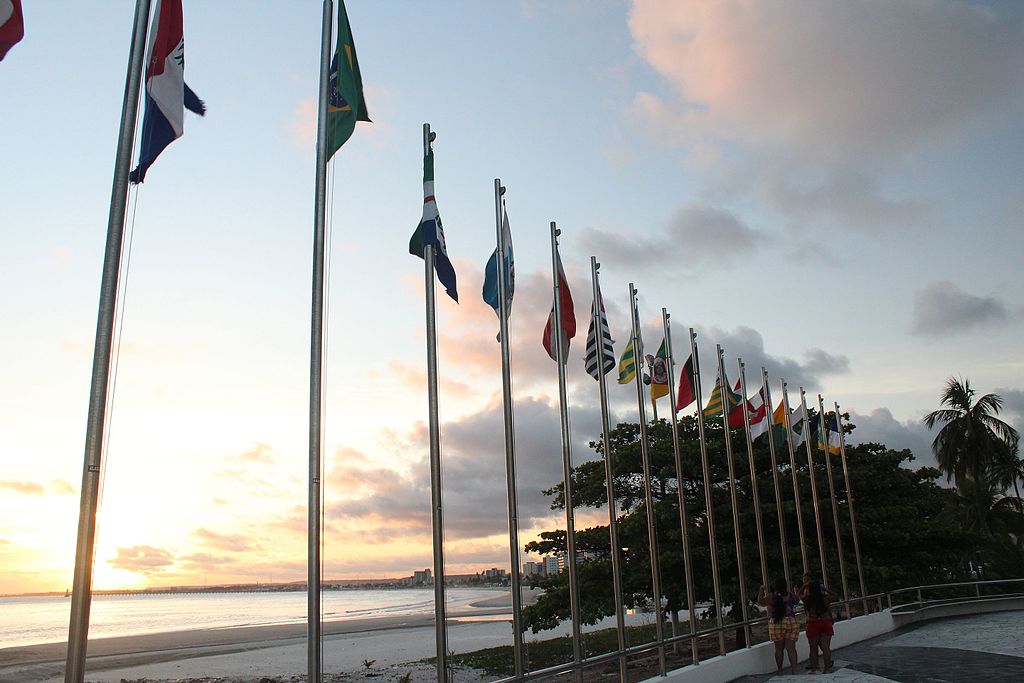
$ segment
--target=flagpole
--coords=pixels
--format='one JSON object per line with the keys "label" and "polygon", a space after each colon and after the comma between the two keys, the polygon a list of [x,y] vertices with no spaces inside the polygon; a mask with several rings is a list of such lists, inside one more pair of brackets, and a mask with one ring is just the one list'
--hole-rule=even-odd
{"label": "flagpole", "polygon": [[711,476],[706,441],[700,373],[700,365],[696,341],[696,335],[693,328],[689,328],[691,352],[694,362],[695,381],[694,385],[697,409],[696,414],[701,455],[702,472],[704,481],[707,528],[713,585],[714,601],[720,653],[724,655],[726,651],[725,645],[720,578],[716,540]]}
{"label": "flagpole", "polygon": [[[435,619],[435,636],[438,683],[447,683],[447,647],[443,531],[443,510],[441,452],[439,425],[436,327],[435,266],[434,246],[428,242],[424,247],[426,311],[428,413],[429,417],[429,449],[431,488]],[[429,156],[431,144],[436,134],[431,132],[429,123],[424,123],[423,128],[424,157]]]}
{"label": "flagpole", "polygon": [[[762,583],[766,588],[770,587],[768,576],[761,514],[761,510],[753,448],[753,441],[751,434],[749,415],[747,408],[747,391],[745,379],[745,365],[739,357],[737,361],[740,378],[744,419],[753,505],[755,514],[755,523],[759,554]],[[764,419],[770,419],[767,413]]]}
{"label": "flagpole", "polygon": [[[845,440],[842,425],[842,418],[839,408],[839,403],[834,403],[840,440],[840,452],[850,518],[860,589],[862,598],[867,595],[860,550],[859,539],[855,516],[852,486],[849,474],[845,449]],[[865,615],[868,609],[866,598],[862,603]]]}
{"label": "flagpole", "polygon": [[685,499],[684,478],[680,445],[674,376],[674,368],[671,336],[670,315],[664,306],[662,312],[663,329],[667,353],[666,364],[671,414],[671,425],[674,461],[677,484],[678,505],[681,530],[681,539],[684,563],[684,577],[686,588],[688,617],[691,639],[691,654],[694,665],[700,661],[697,637],[696,609],[692,567],[691,550],[688,535],[688,518]]}
{"label": "flagpole", "polygon": [[323,405],[322,384],[324,353],[324,292],[326,240],[325,220],[326,214],[327,149],[327,116],[329,100],[329,78],[333,11],[332,0],[325,0],[323,5],[316,150],[314,235],[311,303],[310,388],[308,450],[307,582],[307,680],[319,682],[322,678],[321,637],[321,535],[321,462]]}
{"label": "flagpole", "polygon": [[792,589],[787,537],[782,502],[774,435],[774,413],[771,398],[771,394],[766,370],[762,365],[761,372],[763,389],[765,393],[765,403],[768,416],[771,421],[769,425],[769,447],[771,460],[773,481],[778,522],[782,560],[785,580],[788,589]]}
{"label": "flagpole", "polygon": [[620,681],[627,681],[626,644],[624,610],[622,586],[620,548],[618,536],[617,508],[615,498],[609,434],[610,427],[608,414],[607,385],[604,367],[605,358],[604,351],[603,326],[600,315],[602,303],[598,279],[599,264],[592,255],[591,262],[593,297],[592,320],[597,345],[598,361],[598,379],[601,409],[602,444],[606,482],[606,493],[609,516],[609,534],[617,635],[619,658],[619,673]]}
{"label": "flagpole", "polygon": [[790,417],[790,410],[788,401],[787,384],[785,379],[781,379],[784,414],[784,418],[791,471],[792,486],[794,495],[794,504],[797,521],[802,565],[802,573],[805,575],[809,573],[809,562],[804,522],[801,509],[799,485],[792,428]]}
{"label": "flagpole", "polygon": [[81,683],[84,679],[91,604],[92,577],[96,532],[96,524],[102,463],[109,376],[128,187],[128,181],[136,124],[147,38],[150,0],[137,0],[129,53],[111,194],[98,309],[85,443],[80,505],[65,674],[65,683]]}
{"label": "flagpole", "polygon": [[844,601],[847,601],[846,606],[847,618],[851,617],[851,608],[849,602],[849,590],[839,522],[839,516],[828,439],[828,432],[823,405],[823,397],[818,393],[819,413],[821,417],[819,423],[819,432],[822,436],[820,445],[824,446],[824,456],[831,502],[837,552],[840,570]]}
{"label": "flagpole", "polygon": [[[724,365],[724,353],[720,345],[716,345],[722,399],[722,414],[729,487],[732,511],[734,538],[735,543],[742,619],[745,623],[749,620],[744,562],[738,512],[738,502],[735,481],[735,475],[731,442],[731,432],[728,421],[729,407],[728,396],[730,389],[726,380],[726,375]],[[744,623],[745,646],[750,647],[751,634],[749,624]]]}
{"label": "flagpole", "polygon": [[506,245],[504,240],[502,198],[505,190],[499,179],[495,179],[494,184],[496,219],[497,259],[500,343],[501,350],[506,471],[510,558],[510,586],[512,602],[512,616],[515,671],[516,678],[523,675],[523,645],[521,615],[521,582],[519,558],[518,505],[517,501],[513,405],[508,322],[508,303],[506,297]]}
{"label": "flagpole", "polygon": [[570,595],[570,610],[573,648],[574,676],[577,681],[582,681],[582,663],[583,655],[577,565],[572,478],[571,447],[566,380],[566,367],[563,359],[567,356],[564,348],[559,275],[558,238],[560,231],[553,220],[550,227],[552,258],[555,330],[554,328],[556,362],[558,373],[560,420],[562,447],[564,500],[566,513],[567,560]]}
{"label": "flagpole", "polygon": [[827,567],[825,557],[824,535],[820,513],[819,499],[811,447],[810,416],[807,410],[804,387],[800,387],[801,405],[804,417],[802,430],[806,452],[812,499],[818,545],[819,559],[821,567],[821,579],[827,586]]}
{"label": "flagpole", "polygon": [[647,524],[651,565],[652,589],[656,623],[656,636],[660,675],[665,677],[667,670],[664,643],[664,632],[662,598],[654,506],[650,473],[651,469],[642,372],[642,349],[636,299],[637,291],[633,283],[629,283],[632,326],[633,355],[636,362],[636,371],[634,378],[637,393],[640,437]]}

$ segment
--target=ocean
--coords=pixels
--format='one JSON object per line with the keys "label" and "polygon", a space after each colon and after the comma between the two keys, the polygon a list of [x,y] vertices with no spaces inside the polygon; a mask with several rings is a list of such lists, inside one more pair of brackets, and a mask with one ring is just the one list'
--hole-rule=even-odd
{"label": "ocean", "polygon": [[[306,622],[306,592],[285,592],[113,595],[93,596],[89,635],[89,639],[197,629],[296,623]],[[66,641],[67,637],[71,600],[60,596],[0,598],[0,648]],[[321,602],[325,621],[330,621],[381,616],[429,614],[433,612],[433,589],[376,589],[325,591]],[[498,589],[449,588],[446,593],[449,607],[457,607],[499,595]]]}

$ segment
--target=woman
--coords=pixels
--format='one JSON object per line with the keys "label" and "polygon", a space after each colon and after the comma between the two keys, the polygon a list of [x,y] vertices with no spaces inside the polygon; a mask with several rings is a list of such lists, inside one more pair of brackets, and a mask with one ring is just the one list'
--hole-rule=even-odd
{"label": "woman", "polygon": [[774,582],[774,592],[769,592],[767,586],[761,586],[758,598],[758,604],[766,608],[770,619],[768,628],[770,640],[774,643],[777,672],[781,674],[783,669],[784,651],[788,652],[792,673],[797,674],[797,656],[795,643],[799,635],[799,625],[796,619],[794,610],[797,599],[796,595],[789,589],[785,580],[781,578]]}
{"label": "woman", "polygon": [[823,660],[823,673],[830,673],[832,666],[832,658],[830,646],[831,637],[834,635],[833,618],[829,605],[839,599],[838,595],[825,587],[820,580],[814,579],[809,575],[803,575],[803,585],[800,596],[807,616],[806,631],[810,652],[810,671],[817,672],[818,658],[818,650],[820,646]]}

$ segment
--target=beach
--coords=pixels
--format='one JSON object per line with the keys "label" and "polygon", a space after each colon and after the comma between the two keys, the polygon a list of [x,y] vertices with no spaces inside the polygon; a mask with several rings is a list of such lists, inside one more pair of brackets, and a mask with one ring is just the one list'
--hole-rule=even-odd
{"label": "beach", "polygon": [[[94,639],[89,642],[86,680],[96,683],[118,683],[126,681],[166,681],[204,683],[272,683],[303,680],[306,669],[306,630],[304,622],[246,627],[201,629]],[[435,668],[418,661],[435,656],[435,632],[432,615],[422,614],[327,621],[323,623],[323,671],[338,680],[393,681],[408,673],[413,681],[436,679]],[[508,592],[448,611],[448,650],[467,652],[487,647],[511,644],[510,597]],[[61,683],[67,643],[61,642],[0,649],[0,683]],[[458,671],[457,681],[483,680],[478,672]],[[539,591],[524,591],[524,603],[532,602]],[[542,634],[546,639],[566,632],[558,629]]]}

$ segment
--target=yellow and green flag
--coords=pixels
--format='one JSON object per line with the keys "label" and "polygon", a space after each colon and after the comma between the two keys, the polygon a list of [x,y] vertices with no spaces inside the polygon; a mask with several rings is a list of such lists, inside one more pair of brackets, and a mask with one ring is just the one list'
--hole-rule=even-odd
{"label": "yellow and green flag", "polygon": [[626,345],[625,349],[620,359],[618,369],[618,384],[627,384],[635,379],[637,370],[634,353],[634,346],[632,338]]}
{"label": "yellow and green flag", "polygon": [[364,98],[359,66],[350,26],[343,0],[338,1],[338,27],[336,49],[330,67],[328,91],[327,136],[327,160],[350,138],[354,130],[356,121],[370,122]]}
{"label": "yellow and green flag", "polygon": [[[743,401],[741,395],[733,391],[726,385],[724,390],[721,376],[716,378],[716,384],[706,407],[703,412],[704,418],[720,418],[722,415],[724,399],[728,401],[728,406],[730,417],[736,407],[740,407]],[[743,413],[739,413],[741,421]],[[724,393],[726,398],[722,398]]]}

